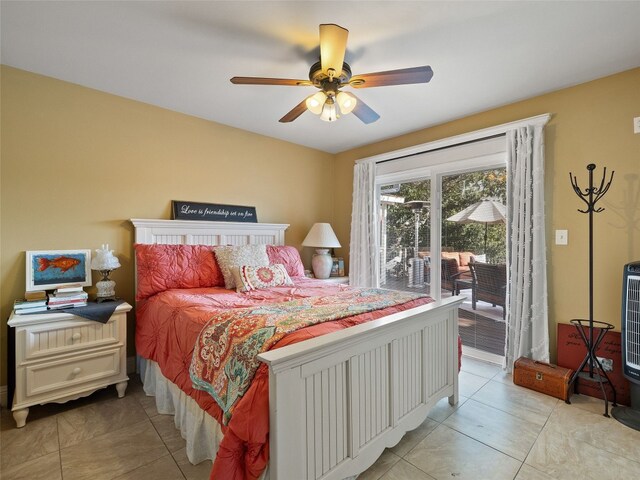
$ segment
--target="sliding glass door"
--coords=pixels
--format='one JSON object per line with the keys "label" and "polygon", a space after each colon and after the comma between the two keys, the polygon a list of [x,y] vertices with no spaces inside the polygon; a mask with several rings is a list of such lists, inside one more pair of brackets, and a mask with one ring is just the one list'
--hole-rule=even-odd
{"label": "sliding glass door", "polygon": [[430,209],[431,183],[430,179],[381,186],[379,207],[380,231],[380,286],[396,290],[413,291],[431,294],[430,269]]}
{"label": "sliding glass door", "polygon": [[[384,288],[425,293],[437,299],[457,294],[464,296],[465,300],[459,311],[461,337],[467,354],[498,362],[504,353],[506,293],[506,227],[505,216],[506,194],[506,168],[493,160],[493,166],[466,167],[454,169],[454,165],[436,165],[422,171],[421,179],[380,182],[379,210],[380,284]],[[434,258],[441,258],[436,265]]]}
{"label": "sliding glass door", "polygon": [[441,257],[441,283],[442,297],[458,294],[464,296],[465,300],[459,310],[459,331],[466,354],[499,362],[504,354],[506,322],[506,168],[502,167],[442,176]]}

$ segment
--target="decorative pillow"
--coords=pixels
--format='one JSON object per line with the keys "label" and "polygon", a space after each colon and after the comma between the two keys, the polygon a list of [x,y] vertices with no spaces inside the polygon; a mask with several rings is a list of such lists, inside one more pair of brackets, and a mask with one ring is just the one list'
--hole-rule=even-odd
{"label": "decorative pillow", "polygon": [[460,262],[460,266],[467,266],[469,262],[473,256],[473,252],[459,252]]}
{"label": "decorative pillow", "polygon": [[137,279],[137,285],[136,300],[143,300],[157,293],[174,288],[191,288],[224,286],[224,278],[213,253],[211,246],[200,245],[135,244]]}
{"label": "decorative pillow", "polygon": [[279,246],[267,245],[267,254],[269,258],[269,265],[282,264],[290,277],[303,277],[305,276],[303,264],[298,250],[292,246]]}
{"label": "decorative pillow", "polygon": [[214,251],[217,260],[223,275],[224,279],[225,288],[230,289],[234,289],[236,285],[234,277],[232,273],[232,268],[244,265],[253,266],[269,266],[269,259],[267,255],[265,245],[243,245],[241,246],[229,246],[217,247]]}
{"label": "decorative pillow", "polygon": [[274,264],[267,266],[253,266],[243,265],[239,267],[235,267],[231,270],[235,280],[237,292],[245,292],[253,290],[286,285],[294,285],[284,265],[280,264]]}
{"label": "decorative pillow", "polygon": [[460,257],[458,252],[441,252],[441,256],[442,258],[455,259],[459,264],[460,260]]}
{"label": "decorative pillow", "polygon": [[483,255],[473,255],[471,259],[474,262],[481,262],[486,263],[486,254],[481,254]]}

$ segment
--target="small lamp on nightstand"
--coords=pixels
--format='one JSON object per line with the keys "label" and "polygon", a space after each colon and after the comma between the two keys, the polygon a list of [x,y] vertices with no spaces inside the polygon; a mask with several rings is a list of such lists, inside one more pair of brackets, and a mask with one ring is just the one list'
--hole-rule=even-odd
{"label": "small lamp on nightstand", "polygon": [[113,255],[113,250],[109,250],[109,244],[103,244],[101,248],[95,250],[96,254],[91,261],[91,269],[99,271],[102,276],[102,279],[96,283],[97,291],[97,296],[96,300],[98,303],[111,300],[116,300],[115,293],[115,281],[109,279],[109,276],[112,270],[119,268],[121,266],[117,257]]}
{"label": "small lamp on nightstand", "polygon": [[333,261],[329,251],[330,248],[339,248],[341,246],[329,223],[315,223],[312,227],[308,234],[302,243],[303,246],[312,247],[316,247],[316,253],[312,259],[312,266],[315,277],[319,279],[326,279],[330,277]]}

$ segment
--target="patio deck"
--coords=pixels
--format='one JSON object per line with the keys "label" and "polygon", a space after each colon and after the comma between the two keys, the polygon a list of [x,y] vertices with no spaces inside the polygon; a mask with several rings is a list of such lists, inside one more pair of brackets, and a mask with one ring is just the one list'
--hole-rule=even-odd
{"label": "patio deck", "polygon": [[[471,288],[460,292],[466,299],[459,309],[459,331],[463,345],[500,356],[504,355],[506,324],[503,318],[502,307],[493,307],[491,304],[478,300],[475,311],[471,306]],[[386,284],[381,287],[397,290],[418,293],[428,293],[427,285],[419,288],[406,286],[409,280],[405,277],[394,277],[388,276]],[[451,291],[442,291],[442,298],[451,297]]]}

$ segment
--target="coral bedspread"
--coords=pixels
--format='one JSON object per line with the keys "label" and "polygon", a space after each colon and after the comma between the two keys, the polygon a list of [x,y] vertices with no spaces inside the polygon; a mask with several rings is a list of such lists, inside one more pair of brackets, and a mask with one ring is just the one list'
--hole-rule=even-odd
{"label": "coral bedspread", "polygon": [[[298,278],[294,278],[295,285],[255,291],[241,294],[220,288],[173,289],[157,294],[147,300],[137,303],[136,346],[139,355],[158,363],[163,375],[191,397],[222,425],[223,412],[213,398],[206,392],[193,388],[189,373],[192,357],[198,334],[213,315],[223,310],[251,307],[307,298],[333,295],[350,288],[343,285]],[[268,371],[266,365],[260,365],[249,389],[237,403],[231,421],[223,427],[224,437],[220,445],[211,474],[212,479],[244,480],[258,478],[266,466],[269,454],[268,443],[269,432]],[[310,326],[286,335],[272,348],[277,348],[355,325],[431,302],[429,296],[391,307]]]}

